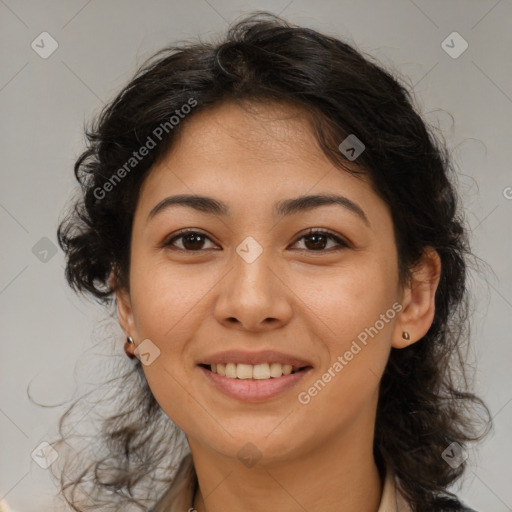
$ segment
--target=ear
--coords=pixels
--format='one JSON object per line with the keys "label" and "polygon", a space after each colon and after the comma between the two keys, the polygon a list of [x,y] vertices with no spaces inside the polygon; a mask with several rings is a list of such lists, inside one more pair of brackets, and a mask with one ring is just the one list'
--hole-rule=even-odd
{"label": "ear", "polygon": [[[399,349],[406,347],[422,338],[427,332],[432,324],[435,313],[435,296],[441,273],[441,260],[436,250],[431,247],[427,247],[418,263],[411,271],[411,277],[408,284],[403,287],[400,302],[402,309],[397,318],[393,335],[392,346]],[[404,333],[408,333],[410,339],[404,339]]]}
{"label": "ear", "polygon": [[[116,278],[114,273],[112,272],[109,278],[109,283],[114,292],[116,301],[118,321],[122,329],[127,337],[130,336],[136,340],[136,330],[131,300],[129,291],[124,288],[118,287]],[[125,353],[134,355],[135,343],[129,344],[125,342]]]}

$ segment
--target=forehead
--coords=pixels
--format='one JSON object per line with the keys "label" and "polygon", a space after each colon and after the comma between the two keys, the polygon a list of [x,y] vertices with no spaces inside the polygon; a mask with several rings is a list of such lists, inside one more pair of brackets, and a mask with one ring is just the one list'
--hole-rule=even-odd
{"label": "forehead", "polygon": [[309,160],[324,158],[316,140],[310,121],[310,115],[304,108],[276,102],[269,103],[242,101],[244,102],[227,102],[193,115],[183,126],[183,130],[172,149],[174,153],[185,153],[193,151],[199,157],[207,153],[218,158],[236,159],[242,156],[246,159],[274,162],[299,157]]}
{"label": "forehead", "polygon": [[363,186],[368,189],[367,176],[357,178],[337,167],[328,159],[317,141],[309,113],[303,109],[292,105],[273,103],[241,103],[228,102],[191,115],[180,128],[182,129],[169,152],[155,164],[145,181],[142,195],[157,194],[163,188],[178,189],[185,193],[203,193],[212,189],[225,191],[228,197],[250,192],[266,194],[282,190],[289,194],[301,195],[318,185],[327,190],[340,187],[346,190]]}

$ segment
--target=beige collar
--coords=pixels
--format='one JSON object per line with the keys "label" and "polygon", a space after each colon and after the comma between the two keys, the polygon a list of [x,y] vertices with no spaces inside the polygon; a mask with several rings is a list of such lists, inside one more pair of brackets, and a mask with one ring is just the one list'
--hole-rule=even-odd
{"label": "beige collar", "polygon": [[402,494],[398,490],[394,473],[390,467],[386,467],[386,473],[381,500],[381,501],[377,512],[412,512],[412,510]]}
{"label": "beige collar", "polygon": [[[187,454],[183,459],[176,473],[176,478],[172,486],[162,497],[150,512],[181,512],[192,509],[195,489],[197,481],[191,455]],[[396,478],[391,468],[387,467],[380,505],[377,512],[412,512],[411,508],[396,486]]]}

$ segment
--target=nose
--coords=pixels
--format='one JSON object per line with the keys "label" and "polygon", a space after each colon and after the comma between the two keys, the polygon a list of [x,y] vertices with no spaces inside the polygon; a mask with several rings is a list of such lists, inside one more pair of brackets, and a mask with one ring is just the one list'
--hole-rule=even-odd
{"label": "nose", "polygon": [[258,258],[250,262],[236,254],[232,268],[219,284],[219,295],[216,302],[214,313],[217,321],[231,328],[236,328],[249,331],[265,331],[282,327],[290,321],[293,312],[292,305],[293,293],[285,281],[284,273],[277,268],[271,257],[270,251],[264,250]]}

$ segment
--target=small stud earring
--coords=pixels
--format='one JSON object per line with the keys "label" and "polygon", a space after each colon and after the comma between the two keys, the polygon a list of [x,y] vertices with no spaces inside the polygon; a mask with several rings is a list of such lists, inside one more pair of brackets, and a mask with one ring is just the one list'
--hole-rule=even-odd
{"label": "small stud earring", "polygon": [[133,338],[130,336],[127,337],[127,341],[129,344],[133,344],[134,342]]}
{"label": "small stud earring", "polygon": [[410,336],[408,332],[407,331],[403,331],[402,336],[403,339],[408,341],[410,340]]}

